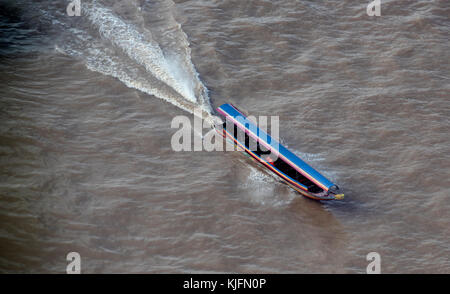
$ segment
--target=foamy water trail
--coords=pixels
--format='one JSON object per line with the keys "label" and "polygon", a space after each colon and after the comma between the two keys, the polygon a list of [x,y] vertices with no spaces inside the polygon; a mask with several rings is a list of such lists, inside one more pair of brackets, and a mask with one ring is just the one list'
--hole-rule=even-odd
{"label": "foamy water trail", "polygon": [[[83,59],[88,69],[119,79],[127,86],[164,100],[188,112],[193,113],[195,109],[201,108],[203,117],[210,120],[213,111],[209,101],[208,92],[206,88],[200,80],[197,72],[190,58],[190,50],[186,34],[181,30],[181,26],[171,17],[169,24],[177,29],[169,29],[172,35],[167,37],[167,42],[172,41],[171,37],[179,41],[174,44],[184,48],[171,48],[163,50],[154,38],[150,30],[139,28],[130,21],[123,19],[112,10],[94,1],[90,3],[83,3],[82,12],[90,23],[85,27],[69,27],[72,36],[62,44],[60,50],[67,54]],[[138,9],[135,13],[139,16],[140,12]],[[155,13],[158,13],[157,6]]]}
{"label": "foamy water trail", "polygon": [[278,179],[272,174],[249,165],[250,171],[241,186],[245,189],[253,191],[249,196],[251,201],[264,205],[277,206],[283,206],[288,204],[296,197],[296,193],[287,189],[288,193],[280,194],[275,192],[276,186]]}
{"label": "foamy water trail", "polygon": [[150,95],[152,95],[173,104],[178,107],[188,112],[192,112],[192,107],[190,107],[185,103],[181,103],[176,99],[172,98],[159,88],[150,84],[147,80],[137,76],[133,77],[129,70],[125,67],[113,57],[108,55],[97,48],[96,50],[91,50],[92,55],[89,56],[86,60],[86,65],[90,70],[99,72],[103,74],[111,76],[120,80],[128,87],[136,89]]}
{"label": "foamy water trail", "polygon": [[[92,23],[97,26],[101,35],[123,50],[129,57],[144,67],[148,72],[174,89],[185,98],[192,102],[197,102],[193,89],[189,87],[189,83],[184,82],[181,80],[176,80],[173,73],[169,72],[169,66],[161,49],[153,40],[145,40],[143,35],[137,31],[132,25],[129,25],[113,14],[109,9],[93,5],[86,5],[84,11]],[[146,39],[151,37],[148,33]]]}

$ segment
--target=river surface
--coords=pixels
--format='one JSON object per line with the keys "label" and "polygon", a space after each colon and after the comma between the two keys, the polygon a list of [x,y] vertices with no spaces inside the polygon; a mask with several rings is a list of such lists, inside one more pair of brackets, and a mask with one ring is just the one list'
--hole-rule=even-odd
{"label": "river surface", "polygon": [[[259,0],[232,1],[168,0],[81,1],[81,16],[67,16],[68,1],[0,1],[0,273],[66,273],[68,252],[79,252],[83,273],[366,273],[368,252],[381,254],[381,273],[450,273],[450,39],[450,7],[448,1],[381,1],[381,16],[367,16],[366,9],[370,1],[331,0],[327,1]],[[184,115],[193,120],[194,107],[213,114],[214,108],[229,101],[254,115],[280,116],[280,138],[290,149],[345,190],[345,200],[321,203],[303,197],[262,170],[239,152],[174,152],[170,141],[176,130],[170,126],[175,116]]]}

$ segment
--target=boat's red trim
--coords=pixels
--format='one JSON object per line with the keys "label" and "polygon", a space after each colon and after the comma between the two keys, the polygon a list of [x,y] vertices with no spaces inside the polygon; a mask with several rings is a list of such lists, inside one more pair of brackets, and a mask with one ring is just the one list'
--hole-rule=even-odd
{"label": "boat's red trim", "polygon": [[307,191],[307,187],[306,187],[295,181],[290,178],[279,171],[268,163],[264,161],[257,155],[248,149],[238,141],[227,131],[224,128],[223,130],[227,135],[229,137],[237,144],[254,158],[266,166],[271,170],[276,173],[281,177],[292,184],[306,191]]}
{"label": "boat's red trim", "polygon": [[[244,131],[254,139],[259,142],[263,144],[264,146],[277,154],[277,156],[281,157],[285,160],[284,161],[288,163],[299,172],[313,182],[323,189],[323,190],[328,191],[328,187],[327,187],[319,182],[305,171],[285,157],[274,148],[265,142],[260,139],[259,137],[254,134],[233,117],[229,115],[219,108],[217,110],[223,115],[228,118],[229,118]],[[232,104],[233,108],[234,108],[246,118],[246,116],[241,112],[233,105]]]}

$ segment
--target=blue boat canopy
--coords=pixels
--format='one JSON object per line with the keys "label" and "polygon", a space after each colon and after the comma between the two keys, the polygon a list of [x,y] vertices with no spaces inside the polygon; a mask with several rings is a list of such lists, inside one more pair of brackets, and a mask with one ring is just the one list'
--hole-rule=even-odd
{"label": "blue boat canopy", "polygon": [[224,104],[217,108],[217,111],[225,117],[233,122],[233,124],[246,132],[256,140],[282,159],[293,168],[319,186],[327,191],[331,188],[337,186],[301,159],[286,148],[276,140],[257,126],[236,108],[231,104]]}

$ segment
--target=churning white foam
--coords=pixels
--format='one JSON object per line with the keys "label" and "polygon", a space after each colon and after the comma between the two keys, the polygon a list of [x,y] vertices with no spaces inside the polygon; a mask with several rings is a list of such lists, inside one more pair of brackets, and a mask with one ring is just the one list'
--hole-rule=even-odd
{"label": "churning white foam", "polygon": [[174,89],[185,98],[192,102],[197,102],[193,89],[185,79],[177,79],[177,75],[169,70],[173,68],[173,64],[168,63],[161,49],[157,43],[150,39],[150,34],[148,33],[145,40],[143,34],[139,33],[132,25],[127,24],[118,17],[113,14],[109,9],[102,7],[92,5],[85,9],[87,15],[91,22],[98,27],[100,34],[105,38],[109,40],[115,45],[120,48],[133,60],[145,67],[146,70],[154,76]]}
{"label": "churning white foam", "polygon": [[155,41],[150,31],[140,32],[134,24],[126,22],[108,8],[102,6],[95,1],[91,3],[83,3],[82,12],[92,25],[82,28],[65,24],[62,26],[71,33],[71,37],[65,40],[64,44],[57,46],[57,50],[84,60],[88,69],[119,79],[127,86],[157,97],[171,103],[184,110],[193,113],[195,108],[201,108],[207,116],[212,114],[212,108],[210,104],[207,89],[200,80],[197,72],[190,59],[190,50],[186,35],[180,28],[176,36],[180,40],[179,45],[184,47],[179,50],[162,50],[160,45]]}

